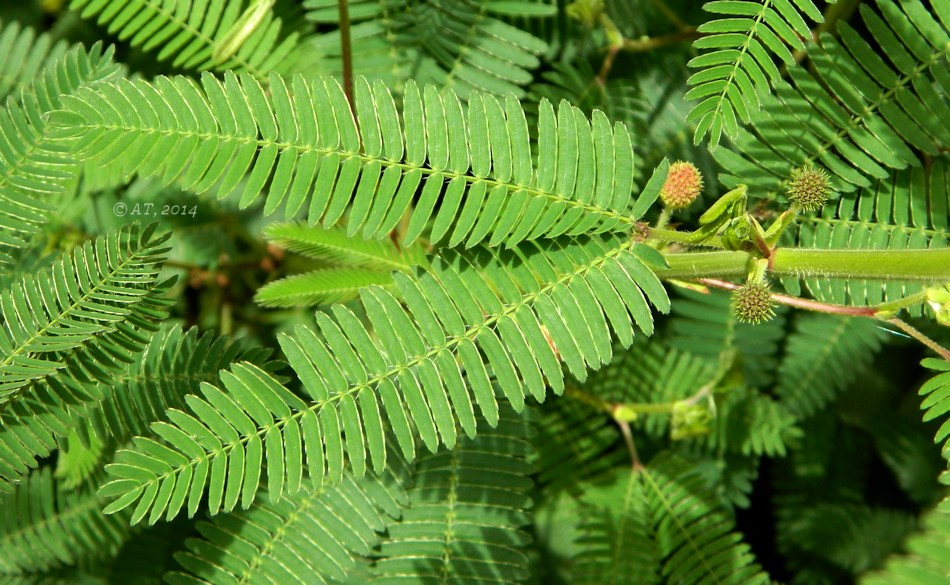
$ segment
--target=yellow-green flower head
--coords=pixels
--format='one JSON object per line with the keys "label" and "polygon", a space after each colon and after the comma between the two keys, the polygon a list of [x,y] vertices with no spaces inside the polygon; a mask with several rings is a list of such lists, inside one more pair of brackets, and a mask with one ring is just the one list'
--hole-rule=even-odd
{"label": "yellow-green flower head", "polygon": [[788,197],[799,209],[806,211],[812,211],[820,209],[825,203],[831,190],[831,179],[827,172],[822,169],[807,165],[793,170],[787,188]]}
{"label": "yellow-green flower head", "polygon": [[702,175],[696,166],[691,163],[683,161],[677,161],[670,165],[667,177],[660,193],[661,201],[670,209],[681,209],[688,206],[699,197],[703,186]]}
{"label": "yellow-green flower head", "polygon": [[732,296],[732,310],[740,322],[756,324],[770,320],[774,315],[774,302],[771,297],[771,291],[769,285],[763,281],[755,283],[748,283],[735,291]]}

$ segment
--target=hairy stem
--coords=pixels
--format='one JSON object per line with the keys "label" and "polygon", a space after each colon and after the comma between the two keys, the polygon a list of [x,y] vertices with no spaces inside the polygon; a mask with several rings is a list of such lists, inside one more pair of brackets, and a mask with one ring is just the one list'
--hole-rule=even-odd
{"label": "hairy stem", "polygon": [[[770,296],[774,301],[780,304],[812,311],[833,314],[868,317],[873,317],[879,311],[874,307],[859,307],[838,305],[811,300],[778,293],[774,293]],[[742,287],[738,284],[713,278],[701,278],[696,281],[709,287],[722,290],[733,291]]]}
{"label": "hairy stem", "polygon": [[[776,276],[815,277],[819,276],[828,278],[889,280],[942,283],[950,281],[950,248],[942,249],[908,250],[893,251],[885,250],[823,250],[782,248],[775,251],[772,260],[770,274]],[[748,262],[754,258],[745,252],[731,251],[680,253],[664,253],[670,268],[656,271],[661,278],[674,279],[729,277],[741,277],[746,275]],[[658,236],[657,230],[649,230],[650,237]]]}

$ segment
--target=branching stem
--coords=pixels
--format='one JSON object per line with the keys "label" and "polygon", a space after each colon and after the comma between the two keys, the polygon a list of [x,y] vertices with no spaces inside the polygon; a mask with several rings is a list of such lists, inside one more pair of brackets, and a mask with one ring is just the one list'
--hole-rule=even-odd
{"label": "branching stem", "polygon": [[[925,293],[919,293],[899,300],[868,307],[847,306],[828,303],[777,293],[773,293],[771,297],[775,302],[788,306],[822,313],[881,319],[898,328],[908,335],[934,351],[944,359],[950,362],[950,351],[906,322],[896,317],[888,318],[884,316],[900,308],[910,306],[926,298]],[[700,278],[695,281],[709,287],[722,290],[733,291],[739,289],[740,285],[732,282],[711,278]]]}

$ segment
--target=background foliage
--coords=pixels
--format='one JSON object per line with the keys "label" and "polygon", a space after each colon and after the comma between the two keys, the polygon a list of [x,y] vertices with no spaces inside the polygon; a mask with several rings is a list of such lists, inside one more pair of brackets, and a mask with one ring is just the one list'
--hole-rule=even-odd
{"label": "background foliage", "polygon": [[[752,215],[765,224],[788,207],[785,181],[793,168],[814,163],[828,170],[835,192],[821,211],[800,214],[780,244],[819,249],[923,250],[947,248],[950,201],[950,4],[936,0],[815,1],[491,0],[348,0],[348,25],[334,0],[28,0],[0,11],[0,439],[0,582],[17,584],[276,583],[945,583],[950,576],[950,421],[950,365],[883,321],[779,308],[774,319],[756,326],[737,321],[726,292],[661,280],[664,256],[634,237],[639,222],[668,222],[656,201],[670,160],[691,160],[706,177],[699,203],[673,216],[671,225],[690,229],[722,192],[747,184]],[[786,293],[826,303],[864,307],[923,296],[923,282],[829,278],[808,272],[775,283]],[[916,302],[900,314],[940,344],[950,341],[935,304]],[[350,96],[342,77],[348,59],[356,76]]]}

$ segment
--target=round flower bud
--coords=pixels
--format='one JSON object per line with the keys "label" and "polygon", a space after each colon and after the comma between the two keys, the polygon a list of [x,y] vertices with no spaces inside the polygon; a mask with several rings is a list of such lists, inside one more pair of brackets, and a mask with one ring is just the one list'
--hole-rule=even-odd
{"label": "round flower bud", "polygon": [[826,201],[831,190],[831,183],[830,176],[822,169],[808,165],[793,170],[787,186],[787,194],[791,201],[801,210],[812,211],[820,209]]}
{"label": "round flower bud", "polygon": [[757,324],[771,319],[774,315],[774,302],[771,297],[771,291],[769,285],[764,282],[748,283],[732,293],[732,310],[740,322]]}
{"label": "round flower bud", "polygon": [[661,200],[670,209],[681,209],[688,206],[699,197],[703,186],[702,175],[696,166],[689,162],[677,161],[670,165],[667,177],[660,193]]}

